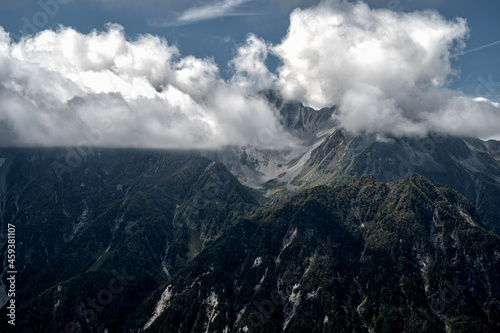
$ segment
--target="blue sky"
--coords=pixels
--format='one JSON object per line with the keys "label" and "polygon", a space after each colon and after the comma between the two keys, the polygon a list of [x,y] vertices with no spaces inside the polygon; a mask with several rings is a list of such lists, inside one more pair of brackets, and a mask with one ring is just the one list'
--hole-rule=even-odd
{"label": "blue sky", "polygon": [[297,144],[280,128],[275,109],[254,95],[258,90],[269,88],[279,89],[284,95],[316,108],[336,105],[340,112],[335,116],[342,127],[351,132],[403,136],[425,136],[429,131],[486,138],[500,138],[500,3],[496,0],[368,0],[361,2],[342,0],[219,0],[215,1],[105,0],[19,0],[0,2],[0,145],[42,146],[91,144],[103,146],[171,148],[212,148],[232,144],[282,147]]}
{"label": "blue sky", "polygon": [[[198,57],[213,57],[223,72],[227,68],[227,63],[234,55],[237,46],[245,41],[245,36],[251,32],[266,40],[277,44],[285,34],[288,27],[290,12],[297,7],[304,8],[317,4],[318,0],[253,0],[215,1],[169,0],[165,1],[151,0],[138,1],[122,0],[44,0],[38,1],[18,0],[18,1],[0,1],[0,24],[13,36],[18,36],[25,32],[32,33],[34,28],[38,30],[56,27],[60,24],[73,27],[82,32],[88,32],[94,29],[102,30],[107,22],[122,24],[128,35],[149,33],[165,37],[169,42],[177,45],[183,54],[192,54]],[[500,2],[494,0],[372,0],[368,4],[373,8],[387,8],[392,10],[409,12],[416,10],[435,9],[448,18],[461,17],[466,18],[470,29],[470,36],[467,42],[466,54],[457,59],[455,65],[461,72],[460,77],[454,80],[452,86],[474,95],[483,95],[496,100],[500,100],[500,42],[484,49],[474,50],[489,44],[500,41]],[[191,20],[179,21],[177,19],[190,10],[203,8],[209,6],[221,9],[212,13],[208,10]],[[271,67],[276,66],[277,61],[271,57],[268,61]],[[26,21],[37,24],[27,25]]]}

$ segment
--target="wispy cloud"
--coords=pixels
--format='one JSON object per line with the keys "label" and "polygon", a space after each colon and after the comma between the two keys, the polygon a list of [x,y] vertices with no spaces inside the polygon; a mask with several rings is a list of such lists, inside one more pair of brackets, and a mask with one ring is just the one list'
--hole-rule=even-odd
{"label": "wispy cloud", "polygon": [[182,14],[178,17],[178,21],[188,23],[220,17],[225,16],[229,14],[238,6],[250,0],[224,0],[214,3],[199,7],[194,7],[189,9]]}
{"label": "wispy cloud", "polygon": [[260,13],[246,12],[242,12],[234,11],[237,7],[251,0],[223,0],[213,3],[188,9],[173,19],[152,19],[148,20],[148,25],[158,27],[178,26],[185,25],[196,22],[201,21],[228,16],[237,16],[260,15]]}

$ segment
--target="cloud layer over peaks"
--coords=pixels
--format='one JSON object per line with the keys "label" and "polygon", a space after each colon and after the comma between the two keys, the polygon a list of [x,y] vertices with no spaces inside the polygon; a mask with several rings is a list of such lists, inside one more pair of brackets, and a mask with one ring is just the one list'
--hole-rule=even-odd
{"label": "cloud layer over peaks", "polygon": [[[447,20],[434,11],[406,13],[396,12],[385,9],[370,9],[364,2],[353,3],[337,0],[327,0],[317,6],[303,10],[297,9],[290,15],[290,26],[286,36],[279,45],[274,46],[273,52],[284,62],[278,70],[280,86],[286,96],[300,99],[307,104],[317,108],[334,104],[339,106],[341,112],[339,119],[344,127],[353,132],[363,131],[399,135],[423,135],[432,130],[450,132],[454,134],[485,136],[498,135],[500,130],[500,114],[497,106],[485,100],[474,100],[460,93],[446,89],[447,84],[458,73],[452,67],[453,57],[461,53],[465,46],[464,42],[469,33],[466,21],[460,18]],[[477,123],[487,118],[492,122]]]}
{"label": "cloud layer over peaks", "polygon": [[85,35],[69,28],[61,27],[56,31],[47,30],[14,44],[0,27],[0,137],[2,145],[83,145],[91,141],[92,145],[111,146],[174,148],[211,148],[229,144],[248,144],[278,146],[289,143],[289,137],[279,129],[273,111],[266,102],[255,97],[247,97],[239,87],[231,85],[220,78],[218,68],[212,60],[180,55],[178,50],[159,37],[144,35],[132,40],[126,39],[122,26],[109,24],[104,32],[95,32]]}

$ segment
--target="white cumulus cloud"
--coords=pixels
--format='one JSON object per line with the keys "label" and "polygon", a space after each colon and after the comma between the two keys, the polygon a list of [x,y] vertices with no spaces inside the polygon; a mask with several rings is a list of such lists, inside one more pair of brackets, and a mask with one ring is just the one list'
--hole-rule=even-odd
{"label": "white cumulus cloud", "polygon": [[[270,146],[280,146],[289,142],[289,137],[279,129],[274,113],[268,103],[256,97],[248,97],[240,87],[228,83],[220,78],[218,66],[210,59],[201,59],[191,56],[181,56],[177,48],[168,44],[164,39],[146,34],[133,40],[127,39],[122,27],[118,25],[108,25],[105,31],[82,34],[70,28],[60,27],[57,31],[45,30],[34,36],[25,38],[16,43],[0,28],[0,122],[2,145],[82,145],[90,141],[93,145],[117,147],[198,148],[211,148],[234,144],[242,145],[251,144]],[[272,132],[273,136],[267,136],[265,142],[260,142],[259,135],[261,131]]]}
{"label": "white cumulus cloud", "polygon": [[[500,111],[497,105],[487,101],[478,101],[461,93],[448,90],[447,85],[458,73],[452,66],[452,59],[463,51],[469,31],[465,19],[447,20],[434,11],[423,11],[407,13],[397,12],[386,9],[372,9],[363,2],[353,3],[341,0],[326,0],[317,6],[303,10],[297,9],[290,15],[290,26],[286,36],[279,45],[274,46],[273,51],[283,62],[278,70],[279,85],[286,96],[299,99],[316,108],[337,104],[340,110],[339,120],[342,126],[353,132],[389,133],[395,135],[424,135],[431,130],[486,137],[500,134]],[[453,120],[452,125],[447,122]]]}

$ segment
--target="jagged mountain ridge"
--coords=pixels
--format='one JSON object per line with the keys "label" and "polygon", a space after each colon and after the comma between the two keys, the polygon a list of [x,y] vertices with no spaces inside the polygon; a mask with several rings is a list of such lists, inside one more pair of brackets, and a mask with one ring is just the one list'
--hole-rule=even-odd
{"label": "jagged mountain ridge", "polygon": [[[253,188],[259,188],[266,182],[278,179],[281,186],[291,191],[297,190],[299,188],[292,184],[293,179],[300,171],[303,164],[310,158],[310,152],[314,149],[336,129],[336,123],[332,116],[336,111],[335,107],[315,110],[298,102],[283,99],[278,91],[272,90],[265,90],[258,94],[267,99],[275,111],[280,124],[285,131],[291,134],[293,141],[290,148],[281,150],[271,149],[263,149],[262,144],[258,147],[251,146],[241,147],[230,146],[216,151],[202,151],[201,154],[209,158],[224,163],[233,174],[244,184]],[[272,131],[268,134],[265,130],[262,136],[273,135]]]}
{"label": "jagged mountain ridge", "polygon": [[333,114],[337,111],[335,107],[324,108],[317,110],[303,105],[302,103],[284,99],[279,91],[273,90],[260,91],[260,96],[262,96],[274,106],[279,120],[282,127],[294,137],[299,140],[310,145],[337,126],[337,122],[332,118]]}
{"label": "jagged mountain ridge", "polygon": [[476,205],[480,213],[482,221],[498,234],[500,230],[500,174],[499,161],[491,155],[486,143],[478,139],[467,138],[431,136],[425,139],[405,138],[391,138],[386,141],[378,141],[368,137],[354,137],[340,130],[326,140],[312,153],[312,157],[301,171],[294,181],[303,182],[312,186],[322,183],[330,184],[351,179],[356,179],[365,174],[372,174],[382,181],[393,181],[401,178],[410,173],[419,173],[433,182],[447,185],[459,191]]}
{"label": "jagged mountain ridge", "polygon": [[[300,103],[284,100],[278,92],[272,91],[261,92],[276,109],[283,128],[296,137],[297,141],[295,147],[281,151],[258,149],[254,147],[230,147],[224,150],[207,154],[212,159],[221,161],[246,185],[266,191],[268,197],[278,200],[300,190],[324,184],[333,185],[344,181],[357,179],[366,174],[372,174],[382,181],[394,181],[412,173],[422,174],[432,182],[445,184],[459,191],[476,205],[482,219],[491,229],[500,235],[500,142],[494,140],[484,141],[477,138],[456,137],[448,135],[433,133],[423,138],[399,137],[363,134],[353,135],[338,127],[332,116],[337,112],[335,107],[322,109],[318,111],[305,107]],[[251,160],[251,168],[247,165]]]}

